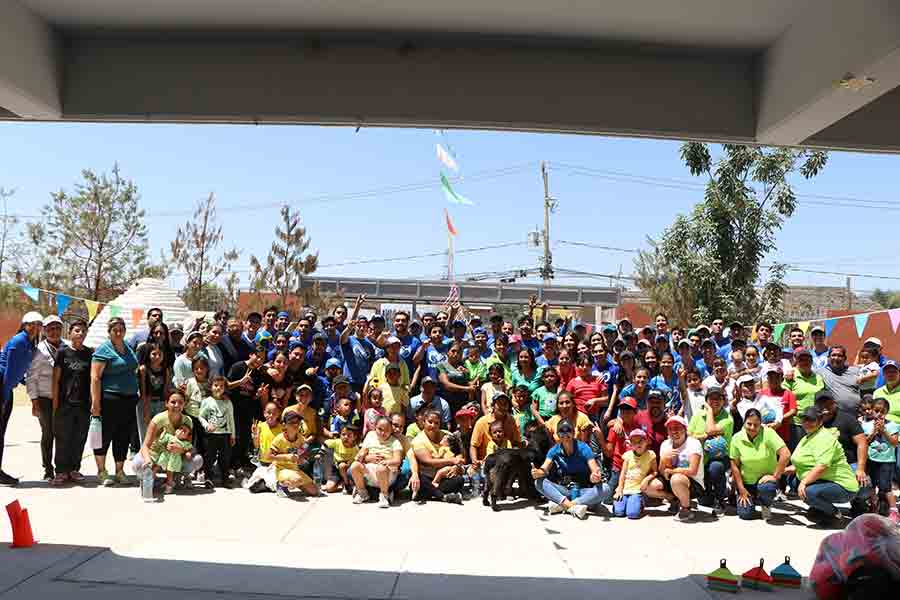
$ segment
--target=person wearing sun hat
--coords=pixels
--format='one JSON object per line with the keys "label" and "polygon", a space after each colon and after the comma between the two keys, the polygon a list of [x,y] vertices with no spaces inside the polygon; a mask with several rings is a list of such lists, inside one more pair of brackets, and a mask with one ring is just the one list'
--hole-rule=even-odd
{"label": "person wearing sun hat", "polygon": [[687,423],[684,418],[676,415],[668,418],[666,422],[668,438],[661,444],[658,476],[648,485],[647,494],[651,497],[668,499],[671,511],[680,522],[690,522],[695,518],[690,506],[691,498],[699,498],[705,494],[703,456],[703,448],[700,441],[687,435]]}
{"label": "person wearing sun hat", "polygon": [[22,382],[30,367],[33,360],[43,324],[43,317],[39,313],[32,311],[27,313],[22,317],[20,329],[3,347],[0,351],[0,485],[16,485],[19,480],[3,472],[2,467],[3,452],[5,435],[13,407],[13,389]]}

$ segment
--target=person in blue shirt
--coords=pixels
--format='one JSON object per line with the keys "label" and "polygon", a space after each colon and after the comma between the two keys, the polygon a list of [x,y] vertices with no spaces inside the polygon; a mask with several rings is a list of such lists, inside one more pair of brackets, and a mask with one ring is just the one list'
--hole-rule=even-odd
{"label": "person in blue shirt", "polygon": [[482,327],[476,327],[472,332],[475,345],[478,348],[479,354],[482,360],[487,360],[493,353],[492,347],[488,343],[488,335],[486,330]]}
{"label": "person in blue shirt", "polygon": [[372,365],[376,359],[375,346],[367,337],[369,327],[367,319],[358,315],[361,306],[365,299],[365,295],[360,295],[357,299],[351,316],[341,335],[341,349],[344,360],[344,375],[349,379],[352,390],[359,395],[362,391]]}
{"label": "person in blue shirt", "polygon": [[544,345],[542,354],[536,356],[536,361],[539,367],[557,367],[559,360],[559,352],[558,339],[556,335],[552,333],[548,333],[543,336]]}
{"label": "person in blue shirt", "polygon": [[814,369],[824,369],[828,364],[828,360],[830,348],[825,342],[826,336],[824,327],[816,325],[810,331],[810,335],[813,343],[810,351],[812,356]]}
{"label": "person in blue shirt", "polygon": [[712,373],[712,363],[716,356],[716,347],[714,342],[709,338],[702,340],[701,345],[702,357],[695,361],[695,368],[701,372]]}
{"label": "person in blue shirt", "polygon": [[279,332],[274,337],[272,345],[268,353],[267,360],[272,361],[277,352],[289,353],[290,347],[291,335],[286,332]]}
{"label": "person in blue shirt", "polygon": [[610,361],[605,348],[602,343],[595,343],[591,351],[594,363],[592,371],[592,375],[600,379],[605,383],[607,392],[607,398],[612,398],[614,387],[618,379],[619,367]]}
{"label": "person in blue shirt", "polygon": [[599,506],[611,496],[612,491],[608,483],[604,483],[602,473],[591,449],[586,443],[576,439],[574,425],[569,419],[563,419],[557,424],[556,432],[560,441],[549,452],[543,464],[538,468],[533,468],[532,473],[537,491],[551,502],[547,512],[551,515],[566,512],[581,520],[586,520],[588,509],[593,506]]}
{"label": "person in blue shirt", "polygon": [[724,334],[725,325],[724,321],[720,316],[712,320],[710,328],[710,338],[715,343],[717,352],[730,343],[730,338]]}
{"label": "person in blue shirt", "polygon": [[430,312],[427,312],[421,315],[422,331],[419,337],[421,343],[430,338],[430,331],[432,326],[435,322],[436,317],[434,313]]}
{"label": "person in blue shirt", "polygon": [[446,360],[449,347],[444,338],[442,326],[436,322],[431,325],[430,338],[421,344],[417,352],[420,361],[424,361],[424,375],[428,376],[437,381],[437,366]]}
{"label": "person in blue shirt", "polygon": [[523,316],[518,322],[521,347],[529,348],[535,356],[539,356],[542,352],[542,346],[540,341],[533,334],[533,322],[531,318],[527,316]]}
{"label": "person in blue shirt", "polygon": [[494,314],[489,318],[490,330],[488,333],[488,338],[487,343],[489,347],[493,347],[495,338],[502,333],[502,327],[504,321],[502,315]]}
{"label": "person in blue shirt", "polygon": [[395,313],[393,322],[394,330],[394,336],[401,341],[400,356],[406,363],[410,374],[413,373],[417,364],[422,359],[416,360],[416,353],[421,343],[418,337],[412,335],[409,331],[410,315],[405,311],[400,310]]}
{"label": "person in blue shirt", "polygon": [[31,311],[25,314],[22,319],[19,332],[8,341],[0,351],[0,485],[9,486],[18,484],[18,479],[6,473],[2,468],[3,450],[5,446],[5,435],[13,408],[13,389],[24,381],[25,376],[30,369],[42,328],[43,317],[39,313]]}
{"label": "person in blue shirt", "polygon": [[[882,368],[888,360],[882,353],[882,346],[880,338],[870,337],[864,341],[863,347],[868,351],[872,361],[877,362]],[[878,377],[876,381],[876,389],[885,385],[883,369],[880,369]]]}
{"label": "person in blue shirt", "polygon": [[342,360],[340,345],[340,333],[337,328],[337,321],[334,316],[329,315],[323,318],[322,325],[323,331],[326,341],[326,353],[329,358],[337,358]]}
{"label": "person in blue shirt", "polygon": [[669,399],[667,408],[677,412],[681,405],[678,375],[674,368],[674,358],[672,354],[668,352],[663,352],[659,358],[659,372],[656,376],[652,377],[648,385],[653,390],[657,390],[666,393]]}

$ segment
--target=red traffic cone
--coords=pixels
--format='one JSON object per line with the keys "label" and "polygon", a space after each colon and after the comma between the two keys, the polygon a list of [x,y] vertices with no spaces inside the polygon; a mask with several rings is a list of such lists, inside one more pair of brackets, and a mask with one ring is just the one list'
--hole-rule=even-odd
{"label": "red traffic cone", "polygon": [[27,509],[22,509],[17,499],[6,506],[10,520],[13,537],[13,542],[10,547],[17,548],[25,548],[33,546],[35,542]]}

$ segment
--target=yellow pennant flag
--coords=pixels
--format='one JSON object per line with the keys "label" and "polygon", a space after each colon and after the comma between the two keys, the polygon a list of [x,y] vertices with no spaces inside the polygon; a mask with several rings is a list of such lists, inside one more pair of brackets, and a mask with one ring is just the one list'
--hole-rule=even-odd
{"label": "yellow pennant flag", "polygon": [[89,322],[94,320],[98,310],[100,303],[96,301],[90,300],[84,300],[85,306],[86,306],[89,318]]}
{"label": "yellow pennant flag", "polygon": [[805,335],[806,335],[811,325],[811,321],[802,321],[797,324],[798,328],[802,330],[804,334]]}

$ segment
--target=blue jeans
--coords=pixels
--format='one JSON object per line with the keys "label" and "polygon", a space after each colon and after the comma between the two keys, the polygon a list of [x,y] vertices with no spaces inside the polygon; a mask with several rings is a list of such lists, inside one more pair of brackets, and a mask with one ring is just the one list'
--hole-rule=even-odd
{"label": "blue jeans", "polygon": [[712,460],[706,465],[705,482],[705,486],[712,499],[723,500],[726,494],[726,477],[727,469],[724,461],[718,460]]}
{"label": "blue jeans", "polygon": [[809,507],[817,509],[830,516],[835,516],[839,512],[835,505],[849,502],[856,496],[834,482],[820,480],[811,484],[806,487],[806,502]]}
{"label": "blue jeans", "polygon": [[747,520],[753,519],[755,515],[755,508],[756,504],[767,507],[772,505],[777,492],[777,484],[774,482],[767,482],[762,484],[745,485],[750,501],[750,505],[742,506],[738,501],[737,510],[737,514],[740,519]]}
{"label": "blue jeans", "polygon": [[399,470],[398,475],[394,482],[390,487],[390,491],[397,493],[406,488],[411,478],[412,472],[408,458],[404,458]]}
{"label": "blue jeans", "polygon": [[[614,493],[618,486],[618,482],[620,477],[620,470],[611,470],[611,475],[608,483],[611,490]],[[603,502],[609,505],[612,500],[612,494],[611,496]]]}
{"label": "blue jeans", "polygon": [[[578,498],[574,500],[574,504],[580,504],[591,506],[601,503],[612,495],[612,490],[608,483],[601,483],[591,487],[581,489]],[[546,478],[542,478],[535,481],[535,488],[542,495],[551,501],[557,504],[562,504],[564,500],[568,498],[568,489],[561,485],[553,482]]]}
{"label": "blue jeans", "polygon": [[644,499],[641,493],[624,495],[622,499],[614,501],[613,508],[615,516],[620,517],[626,516],[630,519],[636,519],[640,518],[643,509]]}

